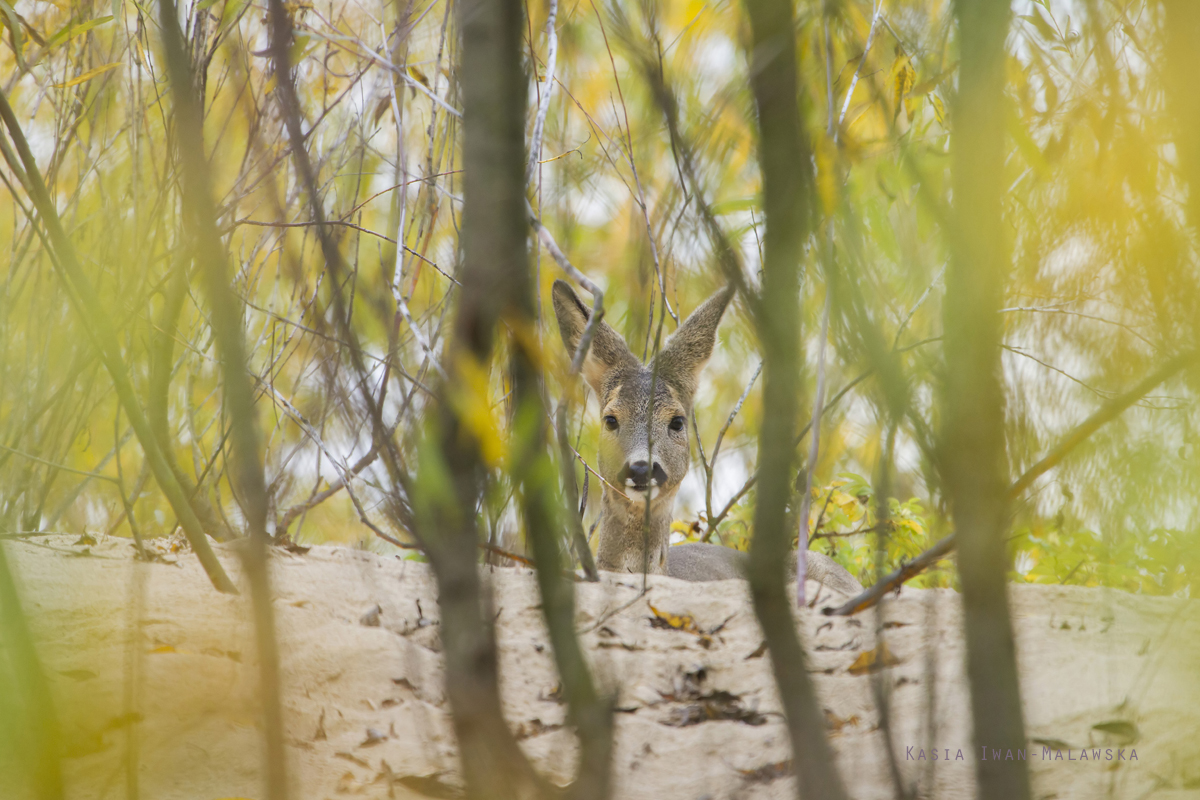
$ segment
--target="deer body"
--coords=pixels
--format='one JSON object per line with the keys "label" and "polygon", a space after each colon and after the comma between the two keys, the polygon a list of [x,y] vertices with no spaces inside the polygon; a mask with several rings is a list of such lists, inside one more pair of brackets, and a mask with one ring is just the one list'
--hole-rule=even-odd
{"label": "deer body", "polygon": [[[703,303],[680,327],[650,365],[641,364],[614,329],[601,321],[583,365],[583,374],[599,399],[603,424],[600,443],[599,474],[605,479],[596,563],[600,569],[617,572],[663,574],[690,581],[706,581],[745,577],[746,553],[712,544],[669,545],[674,498],[691,462],[686,420],[691,413],[699,373],[713,351],[717,326],[733,292],[726,288]],[[553,288],[554,308],[565,345],[573,354],[591,313],[564,281],[556,281]],[[843,568],[824,554],[807,552],[808,577],[847,594],[857,594],[863,587]],[[795,572],[795,557],[792,553],[790,571]]]}

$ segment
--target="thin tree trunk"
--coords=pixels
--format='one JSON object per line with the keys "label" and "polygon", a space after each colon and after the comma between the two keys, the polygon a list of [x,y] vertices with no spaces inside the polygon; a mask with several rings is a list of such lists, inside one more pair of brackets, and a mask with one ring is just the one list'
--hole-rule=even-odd
{"label": "thin tree trunk", "polygon": [[[462,59],[459,76],[463,99],[464,208],[461,239],[464,257],[459,303],[446,365],[449,376],[447,391],[463,383],[456,379],[465,364],[486,365],[491,355],[496,327],[503,317],[519,328],[525,324],[516,299],[529,282],[520,278],[528,271],[523,193],[525,82],[521,61],[522,4],[517,0],[465,0],[457,4],[462,38]],[[437,441],[453,494],[437,503],[421,535],[438,579],[447,692],[450,701],[468,797],[502,800],[543,796],[547,789],[519,748],[503,717],[498,684],[497,648],[489,609],[484,606],[475,553],[478,537],[476,510],[487,477],[479,444],[459,416],[452,402],[443,401],[438,410]]]}
{"label": "thin tree trunk", "polygon": [[809,158],[800,125],[793,11],[790,0],[746,0],[754,42],[750,57],[751,82],[758,114],[760,171],[763,177],[765,231],[762,300],[756,321],[763,354],[763,407],[759,446],[759,485],[750,558],[749,577],[754,608],[767,641],[789,731],[803,797],[831,800],[846,797],[833,757],[786,593],[785,558],[790,537],[786,516],[799,396],[799,262],[811,222]]}
{"label": "thin tree trunk", "polygon": [[[174,0],[160,0],[163,42],[179,126],[178,150],[184,179],[182,193],[185,228],[195,249],[197,263],[203,275],[213,333],[221,360],[224,408],[230,420],[233,457],[230,479],[237,491],[250,533],[244,556],[254,618],[263,717],[265,779],[267,800],[287,800],[288,790],[279,676],[279,655],[269,575],[267,519],[268,505],[262,447],[255,415],[253,386],[248,370],[248,356],[243,330],[244,304],[230,286],[229,257],[218,233],[203,132],[202,77],[198,80],[188,58]],[[169,363],[159,364],[160,370],[170,371]]]}
{"label": "thin tree trunk", "polygon": [[959,0],[955,9],[959,24],[960,80],[953,110],[953,209],[944,315],[946,359],[941,473],[957,533],[975,746],[990,753],[977,761],[978,796],[987,800],[1025,800],[1031,792],[1024,762],[1000,763],[989,756],[992,751],[1026,748],[1012,627],[1007,600],[1005,533],[1007,527],[1008,489],[1000,358],[1001,304],[1009,254],[1002,226],[1005,44],[1010,4],[993,0]]}

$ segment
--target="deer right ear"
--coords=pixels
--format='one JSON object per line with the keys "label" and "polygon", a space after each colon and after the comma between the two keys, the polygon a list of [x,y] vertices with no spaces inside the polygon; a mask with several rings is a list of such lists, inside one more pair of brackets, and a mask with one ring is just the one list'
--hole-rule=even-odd
{"label": "deer right ear", "polygon": [[[603,397],[604,378],[609,373],[620,368],[639,365],[640,363],[628,348],[623,338],[605,322],[601,321],[590,346],[582,368],[583,375],[598,397]],[[568,353],[568,358],[573,358],[582,335],[591,317],[591,311],[564,280],[555,280],[552,291],[553,305],[563,341]]]}

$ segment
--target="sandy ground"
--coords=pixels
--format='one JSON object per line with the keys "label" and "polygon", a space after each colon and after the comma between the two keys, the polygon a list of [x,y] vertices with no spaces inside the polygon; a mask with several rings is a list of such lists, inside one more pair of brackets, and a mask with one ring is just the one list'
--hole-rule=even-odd
{"label": "sandy ground", "polygon": [[[110,539],[88,546],[60,536],[5,544],[16,568],[62,724],[70,798],[127,798],[127,774],[135,773],[141,798],[262,798],[255,649],[245,586],[234,550],[216,547],[244,595],[230,598],[213,591],[190,553],[166,554],[167,563],[135,563],[128,540]],[[443,686],[435,585],[426,565],[344,548],[315,547],[305,554],[274,553],[273,576],[282,660],[289,766],[294,798],[454,796],[459,774]],[[619,697],[614,770],[619,798],[795,798],[788,745],[769,665],[745,587],[738,580],[698,585],[655,577],[641,596],[641,577],[609,575],[599,584],[578,584],[578,628],[600,682]],[[1200,603],[1078,588],[1016,586],[1012,595],[1029,743],[1026,755],[1037,798],[1200,798]],[[926,797],[970,798],[978,750],[971,745],[959,598],[952,590],[905,590],[881,612],[845,619],[804,611],[798,619],[843,779],[855,799],[893,797],[893,782],[874,692],[888,692],[895,768]],[[506,717],[539,770],[561,784],[569,782],[577,752],[560,702],[533,574],[526,569],[487,569],[496,608]],[[657,621],[651,605],[663,614],[689,614],[698,632],[672,629]],[[887,651],[884,669],[864,670],[881,624]],[[0,755],[0,795],[20,798],[11,767]],[[840,599],[823,591],[820,606]]]}

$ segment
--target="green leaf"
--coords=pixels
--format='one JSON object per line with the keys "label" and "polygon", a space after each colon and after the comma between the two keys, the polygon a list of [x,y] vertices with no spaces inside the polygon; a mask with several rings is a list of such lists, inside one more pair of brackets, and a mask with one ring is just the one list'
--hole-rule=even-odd
{"label": "green leaf", "polygon": [[19,65],[23,70],[24,66],[23,55],[23,32],[19,17],[6,0],[0,0],[0,10],[3,14],[3,19],[6,25],[9,29],[12,37],[12,45]]}
{"label": "green leaf", "polygon": [[[51,48],[113,20],[115,16],[111,15],[72,25],[70,22],[58,31],[48,40],[43,48],[43,53]],[[114,0],[114,4],[122,1]]]}

